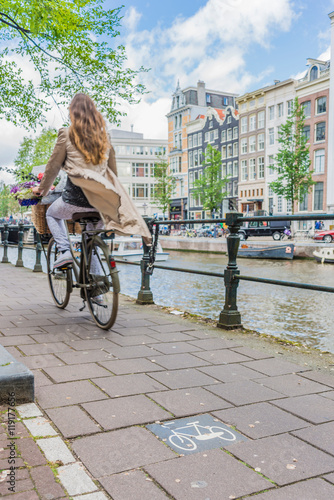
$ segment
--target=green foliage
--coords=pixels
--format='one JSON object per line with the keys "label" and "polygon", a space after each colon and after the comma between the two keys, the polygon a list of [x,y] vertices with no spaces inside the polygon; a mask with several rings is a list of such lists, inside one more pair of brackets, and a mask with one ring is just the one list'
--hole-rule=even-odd
{"label": "green foliage", "polygon": [[14,199],[10,193],[10,186],[4,185],[4,183],[0,183],[0,217],[5,217],[9,215],[14,214],[19,212],[21,207],[19,206],[18,201]]}
{"label": "green foliage", "polygon": [[214,148],[209,144],[205,151],[205,158],[202,164],[204,168],[203,173],[198,179],[194,181],[194,187],[193,191],[194,196],[199,197],[204,210],[208,210],[212,213],[214,209],[219,209],[223,200],[228,195],[225,189],[228,181],[227,177],[222,178],[221,173],[221,155],[220,151]]}
{"label": "green foliage", "polygon": [[[76,92],[85,92],[91,96],[109,121],[117,121],[122,113],[117,109],[120,99],[134,104],[145,90],[144,86],[137,82],[137,75],[145,69],[140,68],[136,71],[125,67],[126,55],[124,45],[117,46],[117,37],[119,33],[121,7],[107,10],[103,8],[104,0],[2,0],[0,8],[0,44],[3,48],[0,52],[0,117],[27,128],[34,128],[45,121],[45,113],[51,106],[51,100],[58,105],[67,105]],[[36,73],[25,78],[22,68],[29,60]]]}
{"label": "green foliage", "polygon": [[278,153],[274,160],[276,164],[269,166],[278,173],[277,180],[273,181],[270,186],[275,193],[292,202],[292,213],[294,213],[294,201],[302,201],[305,195],[315,183],[312,179],[312,175],[313,171],[309,171],[311,163],[309,155],[309,148],[307,145],[307,138],[304,136],[303,131],[305,118],[303,106],[298,103],[298,98],[295,98],[291,115],[287,119],[285,123],[280,127],[278,143],[280,144]]}
{"label": "green foliage", "polygon": [[156,203],[161,210],[163,214],[167,213],[169,209],[172,196],[174,192],[176,184],[176,180],[173,175],[169,175],[169,168],[168,163],[164,157],[162,152],[157,155],[157,161],[154,167],[154,177],[156,181],[154,185],[153,198]]}

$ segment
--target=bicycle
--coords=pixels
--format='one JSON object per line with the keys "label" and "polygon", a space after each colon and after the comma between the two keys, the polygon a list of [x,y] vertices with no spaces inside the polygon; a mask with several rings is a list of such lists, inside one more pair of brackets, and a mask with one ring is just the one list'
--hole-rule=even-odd
{"label": "bicycle", "polygon": [[[233,432],[219,426],[206,426],[198,425],[200,421],[195,421],[193,422],[188,422],[185,426],[177,428],[176,430],[170,429],[172,433],[169,437],[170,443],[182,450],[193,451],[197,449],[197,445],[194,440],[203,441],[218,438],[227,441],[233,441],[237,439]],[[192,433],[195,431],[189,433],[185,432],[177,432],[182,430],[191,431],[193,427],[197,434]],[[174,424],[174,422],[164,424],[164,427],[169,428],[166,426]],[[200,431],[204,428],[205,432]]]}
{"label": "bicycle", "polygon": [[[97,212],[73,213],[72,221],[81,223],[82,235],[78,250],[74,249],[69,236],[68,227],[67,231],[70,244],[70,249],[74,263],[54,270],[53,265],[59,254],[55,240],[51,238],[48,244],[47,255],[47,271],[49,285],[54,302],[58,308],[64,309],[68,304],[73,288],[79,288],[81,297],[84,302],[83,306],[80,310],[84,309],[86,300],[91,314],[96,324],[101,328],[107,330],[113,325],[116,319],[118,308],[118,296],[120,289],[118,274],[115,261],[112,256],[112,243],[114,234],[111,235],[111,251],[103,240],[100,233],[111,233],[102,229],[95,229],[96,225],[100,220],[100,214]],[[94,229],[87,230],[87,223],[93,223]]]}

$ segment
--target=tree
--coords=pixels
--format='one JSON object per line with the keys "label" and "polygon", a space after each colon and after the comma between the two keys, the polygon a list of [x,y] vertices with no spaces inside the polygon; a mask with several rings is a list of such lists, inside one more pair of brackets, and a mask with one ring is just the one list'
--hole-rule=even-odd
{"label": "tree", "polygon": [[[59,106],[68,104],[75,93],[80,92],[88,93],[95,101],[108,120],[116,122],[122,113],[117,109],[120,99],[134,104],[145,90],[144,86],[137,82],[137,75],[145,69],[133,70],[125,67],[126,58],[125,47],[121,45],[117,46],[116,39],[119,34],[121,7],[110,10],[103,9],[104,0],[2,0],[0,8],[0,52],[0,117],[27,128],[34,128],[45,121],[45,113],[51,106],[51,100]],[[28,59],[36,72],[32,77],[26,78],[21,67]],[[39,82],[35,83],[38,76]]]}
{"label": "tree", "polygon": [[1,182],[0,187],[0,217],[5,217],[14,213],[18,213],[20,211],[20,207],[17,201],[10,194],[10,186],[8,186]]}
{"label": "tree", "polygon": [[205,151],[205,157],[202,166],[204,167],[202,175],[194,182],[193,196],[199,197],[204,210],[208,210],[212,213],[214,209],[219,209],[223,200],[227,195],[225,188],[228,181],[227,177],[222,178],[221,169],[221,155],[220,151],[214,148],[209,143]]}
{"label": "tree", "polygon": [[176,180],[174,176],[169,174],[169,168],[167,160],[164,157],[162,152],[157,155],[157,161],[154,167],[154,177],[156,181],[154,185],[153,194],[153,198],[156,203],[161,210],[163,214],[167,213],[170,206],[171,199],[176,185]]}
{"label": "tree", "polygon": [[278,173],[277,179],[269,184],[273,192],[283,197],[292,203],[292,213],[294,213],[294,201],[302,201],[305,195],[315,183],[312,179],[312,175],[313,171],[310,171],[311,160],[309,154],[309,148],[307,145],[307,138],[304,133],[305,117],[303,106],[298,103],[298,98],[295,98],[293,105],[291,114],[280,128],[279,133],[279,150],[274,159],[274,165],[269,166]]}

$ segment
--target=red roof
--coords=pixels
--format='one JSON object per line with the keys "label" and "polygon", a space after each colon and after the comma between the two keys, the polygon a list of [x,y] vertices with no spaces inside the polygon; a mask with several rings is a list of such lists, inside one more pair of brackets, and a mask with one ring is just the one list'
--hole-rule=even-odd
{"label": "red roof", "polygon": [[215,107],[215,109],[217,112],[221,120],[223,120],[225,116],[225,115],[222,109],[216,109]]}

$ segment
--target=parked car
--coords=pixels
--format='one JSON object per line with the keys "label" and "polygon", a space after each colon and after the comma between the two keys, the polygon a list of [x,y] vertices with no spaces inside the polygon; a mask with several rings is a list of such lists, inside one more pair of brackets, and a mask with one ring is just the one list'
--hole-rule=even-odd
{"label": "parked car", "polygon": [[198,237],[212,237],[213,235],[213,231],[212,226],[203,224],[201,228],[200,228],[196,231]]}
{"label": "parked car", "polygon": [[324,230],[315,232],[313,238],[315,240],[321,240],[327,243],[331,243],[333,241],[334,237],[334,230]]}
{"label": "parked car", "polygon": [[290,230],[290,221],[278,221],[274,220],[272,221],[253,221],[249,222],[248,227],[242,226],[239,231],[239,235],[241,240],[245,240],[249,237],[258,236],[272,236],[274,240],[279,241],[284,235],[284,230]]}

